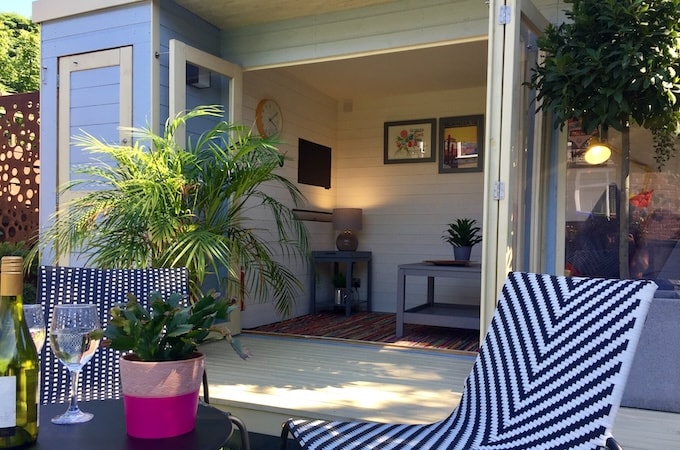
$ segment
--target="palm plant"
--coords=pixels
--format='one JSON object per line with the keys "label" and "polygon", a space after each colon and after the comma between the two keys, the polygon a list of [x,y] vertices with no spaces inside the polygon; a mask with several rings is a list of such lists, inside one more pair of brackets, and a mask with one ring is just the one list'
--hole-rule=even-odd
{"label": "palm plant", "polygon": [[[305,199],[296,186],[276,171],[285,161],[271,140],[252,134],[249,128],[220,121],[214,127],[183,146],[176,142],[175,132],[193,118],[223,117],[222,107],[204,105],[166,121],[164,133],[159,135],[146,128],[131,128],[134,145],[110,145],[88,134],[75,137],[73,142],[94,156],[97,161],[73,169],[85,178],[71,181],[62,191],[86,191],[55,214],[51,225],[41,236],[41,247],[52,246],[55,259],[74,251],[86,252],[87,263],[95,267],[124,268],[186,266],[190,273],[192,298],[200,298],[202,284],[208,275],[224,277],[228,293],[240,288],[240,271],[244,269],[246,293],[260,300],[273,298],[277,310],[284,316],[289,315],[296,296],[302,286],[293,273],[280,258],[306,261],[309,252],[307,231],[302,222],[295,218],[292,208],[268,193],[263,187],[281,187],[295,206]],[[276,230],[263,230],[246,214],[262,208],[272,215]]]}

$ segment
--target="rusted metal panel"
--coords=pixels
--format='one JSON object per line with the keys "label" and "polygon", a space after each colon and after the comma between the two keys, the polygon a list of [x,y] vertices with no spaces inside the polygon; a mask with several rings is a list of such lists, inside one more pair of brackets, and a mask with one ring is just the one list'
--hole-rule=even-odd
{"label": "rusted metal panel", "polygon": [[23,241],[30,241],[36,237],[39,227],[39,186],[40,182],[39,129],[40,124],[39,105],[39,92],[0,96],[0,241],[16,243]]}

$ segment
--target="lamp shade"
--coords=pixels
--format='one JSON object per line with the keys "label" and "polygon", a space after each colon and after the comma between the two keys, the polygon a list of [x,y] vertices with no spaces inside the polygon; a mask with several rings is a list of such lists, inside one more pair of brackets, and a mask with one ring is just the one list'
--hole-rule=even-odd
{"label": "lamp shade", "polygon": [[589,146],[586,150],[584,154],[584,158],[587,163],[593,165],[597,165],[602,164],[608,160],[611,156],[611,150],[608,145],[602,142],[598,142],[597,144]]}
{"label": "lamp shade", "polygon": [[358,208],[337,208],[333,210],[332,219],[334,230],[351,230],[353,231],[362,229],[362,209]]}

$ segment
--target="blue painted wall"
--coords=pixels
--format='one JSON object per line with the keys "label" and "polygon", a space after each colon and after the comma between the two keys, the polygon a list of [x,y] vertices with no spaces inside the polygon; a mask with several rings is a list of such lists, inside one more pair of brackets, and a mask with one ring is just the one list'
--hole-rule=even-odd
{"label": "blue painted wall", "polygon": [[[214,55],[220,56],[220,31],[215,27],[182,8],[173,2],[161,2],[160,17],[160,51],[159,60],[161,68],[160,73],[160,118],[162,126],[169,113],[169,43],[171,39],[176,39],[188,45]],[[200,89],[188,86],[186,104],[188,110],[196,106],[210,104],[221,104],[224,93],[219,77],[213,74],[211,78],[211,88]],[[188,129],[188,135],[192,134],[192,130]]]}
{"label": "blue painted wall", "polygon": [[[133,46],[133,125],[142,125],[148,120],[151,94],[149,87],[150,70],[153,53],[150,47],[151,38],[151,5],[139,4],[121,8],[42,23],[41,29],[42,52],[41,56],[42,72],[41,101],[41,179],[40,222],[43,227],[56,209],[58,182],[57,176],[58,108],[58,63],[60,57],[68,56],[126,46]],[[81,129],[104,138],[115,138],[118,133],[118,79],[112,68],[75,73],[71,78],[72,127],[70,133],[79,135]],[[82,155],[72,148],[71,157],[74,162],[83,161]]]}
{"label": "blue painted wall", "polygon": [[[153,6],[150,2],[125,6],[46,22],[42,24],[41,33],[42,60],[41,113],[43,120],[41,126],[41,187],[40,220],[43,227],[56,209],[58,184],[57,172],[58,112],[58,58],[132,45],[133,52],[132,87],[132,126],[147,127],[151,118],[153,90],[159,88],[161,126],[168,114],[168,62],[169,40],[174,38],[212,54],[219,55],[220,37],[219,30],[172,2],[160,2],[160,49],[152,49],[152,22]],[[116,142],[118,138],[118,119],[119,109],[117,68],[112,67],[74,73],[71,77],[71,136],[88,132],[107,141]],[[210,89],[187,88],[187,106],[191,107],[199,104],[218,103],[225,94],[221,81],[217,78]],[[160,64],[160,87],[151,85],[151,70],[154,64]],[[83,163],[86,157],[76,148],[71,148],[71,163]]]}

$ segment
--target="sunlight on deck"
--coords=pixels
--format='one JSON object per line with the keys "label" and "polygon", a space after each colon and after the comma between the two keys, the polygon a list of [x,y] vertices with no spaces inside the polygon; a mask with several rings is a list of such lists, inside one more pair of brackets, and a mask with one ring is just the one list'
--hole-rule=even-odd
{"label": "sunlight on deck", "polygon": [[[210,396],[214,404],[241,417],[252,431],[278,436],[281,423],[288,417],[313,417],[338,420],[363,420],[398,423],[429,423],[445,419],[458,404],[465,379],[469,373],[475,358],[471,356],[385,346],[355,344],[311,339],[282,338],[267,336],[243,335],[242,340],[254,353],[251,359],[243,361],[221,343],[207,344],[200,349],[207,355],[206,365],[211,387]],[[626,450],[647,450],[661,448],[680,448],[680,415],[676,414],[627,408],[619,410],[613,434]]]}

